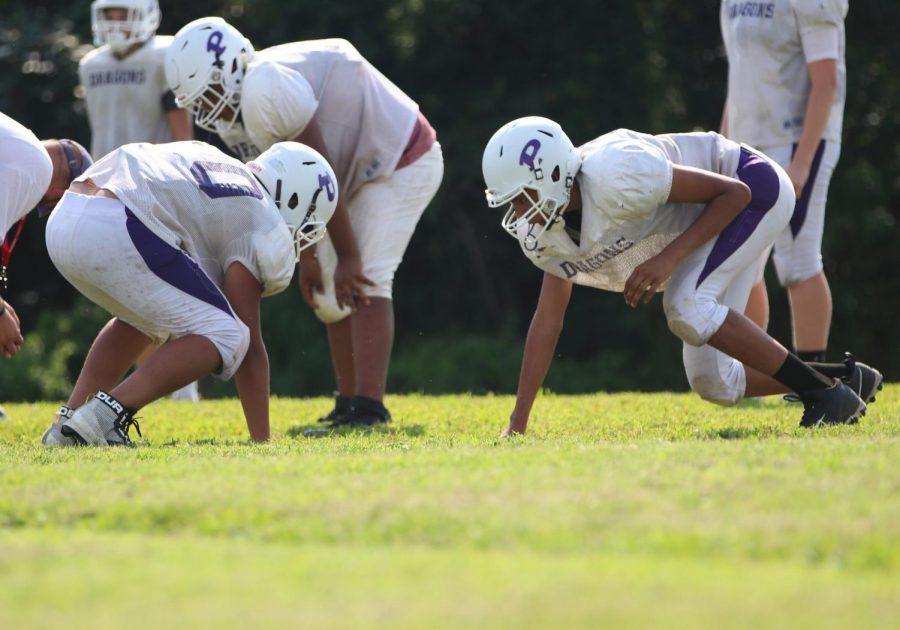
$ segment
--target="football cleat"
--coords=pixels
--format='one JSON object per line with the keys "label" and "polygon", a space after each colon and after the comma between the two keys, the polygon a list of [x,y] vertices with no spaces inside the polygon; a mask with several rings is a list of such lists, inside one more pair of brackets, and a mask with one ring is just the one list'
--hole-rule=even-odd
{"label": "football cleat", "polygon": [[856,361],[852,354],[847,352],[843,361],[847,367],[849,376],[842,378],[842,381],[867,404],[875,402],[876,393],[883,388],[883,375],[877,370],[863,363]]}
{"label": "football cleat", "polygon": [[333,428],[352,427],[361,427],[372,426],[382,423],[387,423],[391,421],[391,415],[385,406],[379,401],[365,397],[359,396],[354,396],[351,400],[350,409],[331,422],[329,426]]}
{"label": "football cleat", "polygon": [[99,391],[93,399],[77,409],[71,418],[63,422],[61,429],[62,435],[73,439],[78,445],[131,446],[132,442],[128,434],[129,428],[133,425],[141,437],[140,428],[134,417],[135,410],[126,407],[108,393]]}
{"label": "football cleat", "polygon": [[54,416],[54,421],[51,425],[44,433],[40,441],[41,445],[49,447],[52,446],[74,446],[76,443],[75,439],[66,436],[62,434],[61,429],[63,422],[71,418],[75,410],[63,405]]}
{"label": "football cleat", "polygon": [[334,396],[335,401],[333,409],[327,414],[317,419],[317,423],[333,423],[341,416],[349,411],[351,398],[347,396],[343,396],[336,392],[335,391]]}
{"label": "football cleat", "polygon": [[865,415],[867,405],[846,385],[837,379],[834,384],[828,388],[809,391],[798,395],[799,400],[804,403],[804,412],[800,423],[801,427],[812,428],[828,425],[843,424],[854,424],[858,422],[859,417]]}

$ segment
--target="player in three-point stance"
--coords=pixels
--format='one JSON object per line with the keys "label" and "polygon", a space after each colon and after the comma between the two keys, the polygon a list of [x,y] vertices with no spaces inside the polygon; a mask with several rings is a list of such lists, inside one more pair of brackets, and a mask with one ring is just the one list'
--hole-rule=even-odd
{"label": "player in three-point stance", "polygon": [[295,139],[319,150],[334,167],[342,193],[326,237],[317,248],[305,251],[300,268],[300,286],[304,299],[326,325],[338,391],[334,409],[324,419],[336,426],[370,425],[391,419],[383,399],[394,333],[392,281],[420,217],[439,186],[443,173],[443,158],[434,130],[412,100],[376,69],[347,41],[336,39],[291,43],[255,52],[249,41],[220,18],[205,18],[186,25],[176,35],[166,59],[166,76],[180,106],[190,108],[199,126],[216,131],[230,147],[246,158],[278,141]]}
{"label": "player in three-point stance", "polygon": [[844,363],[809,365],[793,355],[742,314],[756,271],[754,263],[790,220],[794,204],[793,186],[782,168],[758,152],[713,133],[690,133],[653,136],[626,130],[612,131],[576,149],[557,123],[541,117],[526,117],[509,122],[494,134],[483,153],[483,168],[489,206],[510,206],[501,224],[518,240],[525,256],[545,272],[539,300],[526,340],[515,408],[504,434],[524,433],[534,399],[550,366],[574,283],[624,293],[625,301],[633,307],[649,302],[656,292],[665,289],[664,307],[670,330],[684,341],[683,361],[691,387],[705,400],[731,406],[743,398],[794,392],[804,404],[802,426],[856,422],[881,384],[881,373],[850,358]]}
{"label": "player in three-point stance", "polygon": [[[130,444],[129,432],[137,409],[209,373],[223,380],[234,376],[251,437],[259,442],[269,439],[269,365],[260,330],[259,299],[286,289],[301,250],[320,240],[337,201],[336,181],[331,167],[316,151],[294,142],[277,143],[247,166],[202,142],[180,142],[156,145],[142,143],[126,145],[102,158],[72,183],[48,222],[46,236],[49,255],[63,276],[83,294],[115,316],[96,337],[60,419],[43,434],[44,445]],[[122,377],[137,357],[153,342],[163,345],[122,381]]]}
{"label": "player in three-point stance", "polygon": [[[848,10],[848,0],[770,0],[766,2],[721,1],[720,22],[729,64],[728,92],[721,130],[728,138],[751,145],[784,167],[798,197],[791,221],[774,240],[774,263],[780,283],[787,288],[791,311],[794,349],[802,360],[824,362],[831,322],[832,302],[829,285],[823,270],[821,251],[827,193],[831,176],[839,159],[846,83],[844,20]],[[759,263],[756,279],[748,304],[747,315],[765,329],[768,323],[769,311],[763,273],[770,249],[766,249]]]}
{"label": "player in three-point stance", "polygon": [[[94,43],[97,47],[82,58],[79,64],[79,76],[84,94],[87,116],[91,131],[91,154],[98,159],[118,147],[135,142],[159,143],[192,139],[193,133],[189,113],[177,107],[172,93],[166,84],[163,66],[165,51],[172,37],[155,35],[162,18],[157,0],[94,0],[91,5],[91,21]],[[199,400],[198,385],[194,382],[172,394],[172,399]]]}

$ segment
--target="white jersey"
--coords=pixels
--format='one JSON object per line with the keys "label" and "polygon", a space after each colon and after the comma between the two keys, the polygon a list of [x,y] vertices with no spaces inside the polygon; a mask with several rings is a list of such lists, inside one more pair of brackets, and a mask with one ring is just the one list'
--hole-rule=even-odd
{"label": "white jersey", "polygon": [[809,63],[826,59],[837,59],[838,77],[837,91],[823,138],[829,141],[840,142],[846,89],[845,42],[844,19],[848,10],[848,0],[772,0],[764,1],[722,0],[720,16],[721,28],[729,64],[727,107],[727,126],[729,138],[762,148],[790,145],[798,141],[801,135],[811,86],[807,67]]}
{"label": "white jersey", "polygon": [[253,144],[262,152],[278,141],[292,140],[302,132],[314,115],[320,127],[328,158],[337,176],[341,193],[349,199],[363,183],[391,175],[408,143],[418,115],[418,105],[361,56],[349,42],[340,38],[292,43],[265,49],[255,54],[249,64],[242,92],[242,118]]}
{"label": "white jersey", "polygon": [[290,232],[278,210],[251,173],[241,162],[202,142],[175,142],[157,145],[143,143],[126,145],[95,162],[77,181],[92,180],[95,185],[113,192],[144,225],[169,244],[190,254],[218,286],[222,286],[225,272],[232,262],[241,262],[263,286],[263,296],[278,293],[289,284],[294,268],[294,251]]}
{"label": "white jersey", "polygon": [[79,66],[79,77],[85,92],[86,109],[91,130],[91,155],[97,160],[122,145],[136,142],[169,143],[172,138],[163,104],[163,97],[169,90],[164,73],[164,54],[173,37],[167,36],[156,36],[125,59],[116,58],[107,44],[83,56]]}
{"label": "white jersey", "polygon": [[48,153],[35,135],[30,130],[4,114],[0,113],[0,240],[17,221],[34,208],[46,193],[50,185],[53,171],[52,163]]}
{"label": "white jersey", "polygon": [[675,134],[653,136],[619,128],[579,147],[583,162],[577,179],[582,199],[580,234],[558,222],[541,236],[534,248],[529,249],[522,233],[519,240],[525,255],[539,268],[558,277],[583,285],[620,292],[634,268],[657,254],[696,220],[705,204],[667,204],[671,188],[674,165],[688,166],[730,176],[736,173],[740,156],[740,145],[712,132]]}

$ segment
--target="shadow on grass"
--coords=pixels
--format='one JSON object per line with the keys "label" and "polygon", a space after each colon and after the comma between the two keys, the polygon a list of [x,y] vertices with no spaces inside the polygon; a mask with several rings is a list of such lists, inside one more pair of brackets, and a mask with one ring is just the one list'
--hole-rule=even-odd
{"label": "shadow on grass", "polygon": [[293,438],[322,438],[339,437],[351,435],[401,435],[409,437],[418,437],[425,434],[425,429],[423,425],[417,424],[397,426],[389,424],[381,424],[370,426],[331,428],[320,423],[315,424],[295,425],[286,430],[285,436]]}
{"label": "shadow on grass", "polygon": [[757,439],[768,438],[778,433],[770,427],[721,427],[707,430],[703,435],[704,439],[717,440],[734,440]]}

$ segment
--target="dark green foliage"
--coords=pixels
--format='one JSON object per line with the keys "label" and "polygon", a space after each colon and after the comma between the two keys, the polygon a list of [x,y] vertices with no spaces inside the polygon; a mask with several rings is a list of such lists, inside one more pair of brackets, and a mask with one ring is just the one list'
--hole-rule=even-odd
{"label": "dark green foliage", "polygon": [[[350,0],[328,3],[235,0],[174,3],[163,0],[163,33],[173,33],[188,20],[211,14],[224,16],[249,36],[257,48],[300,39],[339,36],[351,40],[369,60],[416,100],[437,130],[444,149],[446,172],[442,189],[423,217],[395,281],[398,338],[389,386],[396,391],[514,390],[522,343],[538,293],[540,273],[524,261],[516,244],[499,229],[499,214],[485,207],[480,170],[481,150],[492,132],[511,117],[539,113],[559,120],[577,144],[619,126],[657,133],[719,128],[727,71],[718,28],[718,0],[677,3],[654,0],[612,3],[582,1],[490,3],[479,0]],[[900,172],[899,102],[900,82],[889,61],[900,57],[900,45],[887,29],[900,18],[900,7],[893,2],[853,3],[847,22],[848,95],[842,158],[832,182],[823,256],[835,300],[831,356],[850,348],[897,380],[900,335],[894,323],[900,309],[900,248],[896,247]],[[89,141],[81,103],[75,96],[77,58],[90,39],[88,4],[51,0],[30,4],[0,1],[0,110],[30,126],[41,137],[69,135]],[[570,308],[557,360],[546,385],[556,390],[685,388],[679,342],[668,332],[658,306],[627,309],[617,295],[579,289]],[[327,393],[334,386],[324,332],[292,289],[264,305],[265,334],[271,359],[273,392],[289,395]],[[39,221],[32,218],[12,265],[12,299],[29,330],[43,313],[68,318],[74,294],[47,260]],[[771,279],[772,331],[786,346],[790,344],[786,298]],[[56,389],[8,390],[1,375],[0,399],[58,395]],[[52,365],[52,357],[32,348],[30,361]],[[203,384],[208,395],[233,390],[233,385]],[[23,356],[0,369],[25,372]]]}

